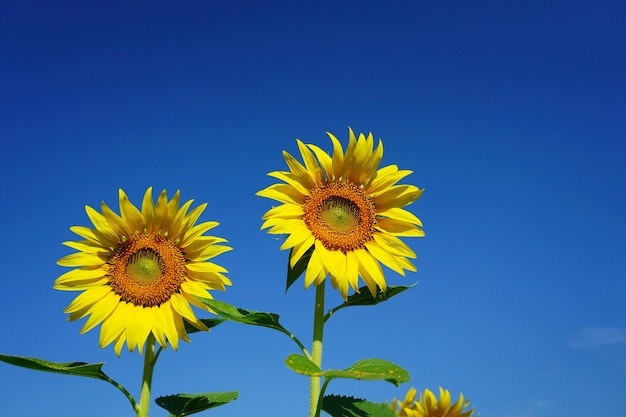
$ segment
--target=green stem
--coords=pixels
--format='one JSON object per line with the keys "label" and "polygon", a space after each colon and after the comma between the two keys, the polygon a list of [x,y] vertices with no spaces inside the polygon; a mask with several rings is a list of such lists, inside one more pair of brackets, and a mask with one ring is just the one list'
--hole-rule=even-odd
{"label": "green stem", "polygon": [[104,380],[105,380],[117,388],[126,396],[134,410],[137,410],[138,408],[137,404],[132,395],[120,384],[106,375],[104,375]]}
{"label": "green stem", "polygon": [[[314,313],[313,341],[311,355],[311,359],[321,370],[324,321],[324,307],[325,285],[325,280],[316,287],[316,295]],[[310,379],[310,417],[315,417],[318,413],[318,407],[321,407],[321,402],[319,401],[320,389],[320,377],[312,376]]]}
{"label": "green stem", "polygon": [[146,348],[144,354],[144,365],[139,407],[137,411],[137,417],[147,417],[150,403],[151,387],[154,367],[159,351],[155,356],[155,339],[151,332],[146,343]]}
{"label": "green stem", "polygon": [[327,378],[325,378],[324,382],[322,385],[317,404],[317,409],[315,417],[320,417],[322,408],[324,395],[327,387],[331,379]]}

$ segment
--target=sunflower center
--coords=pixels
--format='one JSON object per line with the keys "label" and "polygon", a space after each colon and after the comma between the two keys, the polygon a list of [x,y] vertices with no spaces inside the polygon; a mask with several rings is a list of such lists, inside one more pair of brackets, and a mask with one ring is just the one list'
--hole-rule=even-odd
{"label": "sunflower center", "polygon": [[319,215],[319,219],[329,227],[338,233],[343,234],[349,233],[357,228],[359,223],[359,207],[352,201],[343,197],[330,196],[324,200],[320,208]]}
{"label": "sunflower center", "polygon": [[163,275],[165,267],[164,263],[159,254],[159,253],[150,248],[143,248],[131,255],[126,266],[126,274],[138,283],[145,285],[149,285],[159,280]]}
{"label": "sunflower center", "polygon": [[354,184],[343,182],[335,182],[314,188],[305,202],[304,213],[304,220],[314,237],[322,243],[328,250],[352,251],[363,247],[365,243],[371,240],[376,222],[376,213],[375,208],[371,200],[361,188]]}
{"label": "sunflower center", "polygon": [[182,252],[173,241],[163,235],[151,233],[145,233],[132,237],[120,245],[113,256],[109,261],[109,283],[114,292],[120,296],[122,301],[129,302],[137,306],[150,307],[157,306],[169,300],[173,294],[178,292],[181,284],[186,278],[185,260]]}

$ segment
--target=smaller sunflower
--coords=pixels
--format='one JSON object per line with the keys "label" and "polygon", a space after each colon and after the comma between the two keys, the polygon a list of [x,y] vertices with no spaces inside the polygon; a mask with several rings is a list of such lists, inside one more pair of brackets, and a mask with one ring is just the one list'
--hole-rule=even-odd
{"label": "smaller sunflower", "polygon": [[465,400],[462,393],[457,402],[451,405],[451,396],[449,391],[440,387],[439,401],[430,390],[426,389],[418,401],[414,401],[417,393],[416,388],[410,388],[405,397],[403,402],[398,401],[394,398],[391,405],[391,409],[395,412],[398,417],[469,417],[475,412],[473,408],[464,411],[469,405],[469,400]]}
{"label": "smaller sunflower", "polygon": [[334,288],[339,290],[343,298],[347,299],[349,287],[358,292],[360,277],[374,297],[379,290],[386,291],[386,280],[381,264],[404,276],[406,271],[417,271],[409,259],[417,256],[400,238],[425,236],[420,219],[404,208],[420,197],[423,191],[416,186],[396,183],[413,171],[399,169],[395,164],[379,168],[383,154],[382,140],[376,145],[372,134],[356,136],[350,128],[346,153],[337,138],[328,132],[333,148],[332,156],[317,146],[297,141],[303,164],[285,150],[282,154],[290,171],[275,171],[267,174],[281,181],[260,191],[256,194],[283,203],[265,212],[261,229],[267,229],[270,234],[288,235],[280,249],[291,249],[289,263],[292,268],[309,251],[310,256],[304,279],[305,287],[321,284],[329,274]]}
{"label": "smaller sunflower", "polygon": [[81,335],[100,324],[100,348],[113,343],[118,357],[125,342],[131,352],[137,347],[141,353],[148,336],[152,334],[161,346],[167,348],[168,342],[176,351],[179,339],[189,341],[184,325],[184,321],[201,330],[209,330],[196,316],[190,305],[209,310],[194,297],[212,298],[209,290],[223,290],[232,283],[223,273],[228,272],[224,268],[207,260],[232,249],[223,245],[225,239],[203,234],[219,224],[212,221],[195,224],[206,207],[206,202],[187,213],[194,200],[189,200],[180,207],[180,190],[169,200],[164,189],[154,204],[151,186],[144,194],[141,211],[131,203],[123,190],[119,190],[120,216],[102,202],[101,213],[86,205],[86,213],[95,227],[74,226],[69,229],[85,240],[63,242],[63,244],[78,251],[60,259],[57,263],[62,266],[74,268],[56,279],[54,289],[81,292],[65,310],[69,322],[89,316],[82,329]]}

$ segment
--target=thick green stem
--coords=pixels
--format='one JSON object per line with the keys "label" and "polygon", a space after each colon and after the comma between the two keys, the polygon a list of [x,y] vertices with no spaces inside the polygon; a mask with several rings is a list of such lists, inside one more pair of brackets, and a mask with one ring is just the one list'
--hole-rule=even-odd
{"label": "thick green stem", "polygon": [[[311,356],[312,361],[319,367],[321,368],[322,358],[323,334],[324,326],[324,307],[325,285],[325,280],[316,287],[316,294],[314,314],[313,340]],[[320,390],[320,377],[311,376],[310,381],[310,416],[315,417],[317,414],[317,408],[322,405],[319,400]]]}
{"label": "thick green stem", "polygon": [[155,339],[151,332],[146,343],[146,348],[144,354],[144,365],[141,390],[139,407],[137,411],[137,417],[147,417],[149,409],[152,379],[154,366],[156,362],[157,356],[155,353]]}

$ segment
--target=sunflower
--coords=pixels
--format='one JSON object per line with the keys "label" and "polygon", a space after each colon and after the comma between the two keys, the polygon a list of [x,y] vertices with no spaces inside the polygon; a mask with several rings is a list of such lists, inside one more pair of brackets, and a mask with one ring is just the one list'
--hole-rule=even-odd
{"label": "sunflower", "polygon": [[332,284],[346,300],[349,286],[358,292],[358,279],[362,278],[372,295],[377,294],[377,287],[384,292],[386,283],[381,264],[403,275],[405,270],[416,271],[415,267],[408,259],[417,256],[399,237],[424,236],[421,220],[403,208],[417,199],[424,191],[413,185],[395,185],[412,171],[399,169],[395,164],[378,169],[383,155],[383,148],[381,140],[374,150],[374,136],[360,134],[357,140],[353,131],[349,128],[349,141],[345,154],[339,139],[327,132],[333,144],[332,157],[317,146],[296,140],[304,165],[287,152],[282,153],[290,171],[274,171],[268,175],[284,182],[272,185],[258,192],[257,195],[284,203],[265,212],[261,229],[269,228],[268,234],[288,235],[280,249],[291,249],[289,261],[291,268],[309,251],[310,257],[305,275],[305,287],[321,284],[329,273]]}
{"label": "sunflower", "polygon": [[60,259],[57,263],[62,266],[75,268],[55,279],[54,288],[59,290],[82,291],[65,310],[70,321],[89,316],[81,331],[81,335],[102,323],[99,340],[101,349],[114,342],[114,349],[118,357],[125,342],[131,352],[138,346],[140,354],[150,332],[162,347],[167,348],[167,341],[176,351],[179,339],[189,341],[185,328],[184,321],[201,330],[208,330],[191,309],[190,304],[206,310],[208,309],[194,297],[212,298],[208,290],[225,290],[225,285],[231,285],[230,280],[222,274],[227,270],[207,260],[232,249],[219,243],[227,242],[224,238],[202,235],[219,224],[211,221],[195,224],[207,204],[201,205],[188,212],[193,200],[188,201],[180,207],[180,190],[169,200],[164,189],[154,204],[151,186],[145,193],[140,211],[129,200],[123,190],[119,190],[120,217],[102,201],[101,213],[86,205],[87,215],[95,227],[72,226],[70,230],[85,240],[63,242],[63,244],[78,251]]}
{"label": "sunflower", "polygon": [[416,391],[414,388],[409,389],[403,402],[393,400],[391,407],[396,413],[398,417],[470,417],[473,413],[475,409],[464,410],[469,404],[469,400],[465,400],[462,393],[457,402],[451,405],[451,399],[450,392],[440,387],[439,401],[430,390],[426,389],[423,395],[418,401],[415,401]]}

